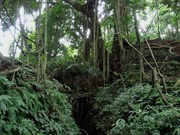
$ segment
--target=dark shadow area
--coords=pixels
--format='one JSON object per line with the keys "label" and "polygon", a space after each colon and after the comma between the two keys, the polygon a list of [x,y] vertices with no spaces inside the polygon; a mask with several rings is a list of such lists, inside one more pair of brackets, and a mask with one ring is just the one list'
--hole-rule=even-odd
{"label": "dark shadow area", "polygon": [[90,97],[84,97],[76,99],[73,103],[73,116],[81,132],[81,135],[98,135],[98,131],[96,129],[95,125],[92,120],[93,119],[92,116],[92,101],[91,103],[92,98]]}

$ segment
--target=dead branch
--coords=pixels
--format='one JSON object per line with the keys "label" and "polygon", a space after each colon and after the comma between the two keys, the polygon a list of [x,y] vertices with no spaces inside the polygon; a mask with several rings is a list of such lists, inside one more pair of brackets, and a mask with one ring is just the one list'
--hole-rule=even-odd
{"label": "dead branch", "polygon": [[0,72],[0,76],[1,75],[14,74],[12,73],[17,72],[21,70],[22,68],[23,67],[19,66],[16,68],[11,70],[7,70],[2,72]]}
{"label": "dead branch", "polygon": [[162,75],[159,68],[153,53],[149,43],[145,37],[145,40],[147,44],[150,51],[152,57],[155,64],[155,66],[157,69],[157,71],[163,83],[164,90],[165,90],[167,94],[167,87],[164,76]]}
{"label": "dead branch", "polygon": [[173,105],[174,104],[169,103],[163,94],[160,88],[160,85],[158,81],[158,77],[157,73],[158,73],[155,67],[153,70],[153,72],[154,80],[156,88],[157,89],[159,94],[161,98],[164,103],[172,108],[172,109],[177,110]]}
{"label": "dead branch", "polygon": [[132,45],[131,44],[124,35],[120,32],[119,32],[121,35],[123,37],[130,47],[132,47],[143,59],[149,66],[153,71],[153,67],[152,66],[146,59],[143,55],[143,54],[139,52],[139,50]]}

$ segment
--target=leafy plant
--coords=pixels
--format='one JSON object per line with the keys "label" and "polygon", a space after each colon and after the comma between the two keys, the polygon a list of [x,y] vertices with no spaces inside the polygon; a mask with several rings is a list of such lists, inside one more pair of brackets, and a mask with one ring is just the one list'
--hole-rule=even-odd
{"label": "leafy plant", "polygon": [[75,122],[71,116],[71,105],[68,103],[67,96],[59,92],[57,88],[55,83],[49,80],[44,81],[39,83],[32,79],[27,81],[28,80],[20,80],[16,83],[9,80],[5,77],[1,76],[0,79],[0,89],[1,93],[0,98],[0,130],[1,134],[9,134],[9,135],[13,134],[28,135],[33,134],[31,135],[55,134],[74,135],[79,133],[77,126]]}
{"label": "leafy plant", "polygon": [[[99,120],[96,122],[97,128],[102,130],[102,132],[112,134],[110,135],[131,134],[141,135],[152,134],[157,135],[164,134],[162,135],[169,134],[179,134],[179,127],[180,121],[178,112],[177,112],[165,105],[164,105],[155,89],[152,89],[150,85],[146,84],[144,85],[136,85],[132,87],[125,91],[121,91],[118,96],[113,96],[116,98],[106,98],[107,96],[111,97],[109,93],[111,93],[114,91],[119,91],[118,87],[114,87],[116,90],[108,89],[109,91],[106,95],[100,94],[108,88],[106,87],[100,92],[98,92],[95,101],[94,109],[99,110],[95,118]],[[172,103],[177,104],[179,101],[178,95],[173,92],[167,95],[167,99]],[[106,99],[106,102],[98,100],[101,95],[101,99]]]}

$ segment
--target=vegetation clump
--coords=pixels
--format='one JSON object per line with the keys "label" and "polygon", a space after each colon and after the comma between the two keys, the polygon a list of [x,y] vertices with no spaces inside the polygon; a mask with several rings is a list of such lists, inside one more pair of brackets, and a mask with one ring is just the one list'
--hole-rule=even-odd
{"label": "vegetation clump", "polygon": [[33,135],[39,135],[48,134],[46,135],[54,134],[61,135],[59,134],[66,135],[74,135],[79,134],[78,128],[74,120],[71,116],[71,106],[66,95],[61,93],[58,86],[61,86],[57,82],[46,80],[38,83],[33,76],[23,77],[23,70],[19,75],[19,77],[17,72],[15,81],[11,81],[11,80],[4,76],[0,76],[0,116],[1,114],[0,121],[0,134],[7,134],[12,135],[10,134],[28,135],[32,134]]}
{"label": "vegetation clump", "polygon": [[[97,119],[96,124],[97,128],[102,132],[108,134],[114,135],[129,134],[143,135],[150,134],[158,135],[171,134],[180,134],[179,121],[179,116],[178,112],[169,107],[163,103],[157,91],[148,84],[140,85],[136,85],[130,88],[125,91],[117,85],[113,85],[101,89],[97,94],[95,98],[94,111],[95,109],[98,113],[95,118]],[[179,106],[178,102],[180,100],[178,96],[180,94],[180,90],[175,90],[168,94],[166,98],[177,107]],[[115,91],[119,92],[118,96],[113,96],[116,98],[112,98],[112,96]],[[102,94],[106,91],[108,91],[107,95]]]}

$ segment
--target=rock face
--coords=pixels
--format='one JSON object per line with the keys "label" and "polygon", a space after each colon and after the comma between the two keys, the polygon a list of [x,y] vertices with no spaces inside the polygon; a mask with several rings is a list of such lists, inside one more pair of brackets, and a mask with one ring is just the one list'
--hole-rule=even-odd
{"label": "rock face", "polygon": [[20,61],[16,60],[14,60],[14,64],[12,64],[13,62],[13,58],[3,56],[1,52],[0,54],[0,70],[3,70],[8,69],[14,65],[21,65],[22,63]]}
{"label": "rock face", "polygon": [[11,62],[10,64],[7,60],[2,60],[0,64],[0,68],[1,70],[3,69],[7,69],[11,66]]}
{"label": "rock face", "polygon": [[8,57],[4,57],[0,52],[0,70],[7,69],[11,66],[11,64],[9,60],[11,59],[8,60]]}

